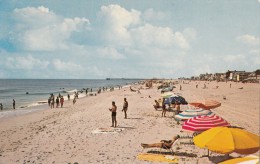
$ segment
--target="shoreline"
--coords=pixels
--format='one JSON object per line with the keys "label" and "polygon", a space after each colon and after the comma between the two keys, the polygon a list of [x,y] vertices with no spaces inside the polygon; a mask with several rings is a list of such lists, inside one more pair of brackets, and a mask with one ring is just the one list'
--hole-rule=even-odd
{"label": "shoreline", "polygon": [[[48,107],[48,102],[44,100],[36,100],[38,101],[33,101],[27,105],[19,106],[18,108],[14,109],[6,109],[0,110],[0,122],[4,119],[21,115],[27,114],[44,110],[50,109],[49,105]],[[98,89],[99,88],[94,88],[94,90],[86,95],[84,90],[81,94],[81,92],[79,92],[79,96],[77,100],[86,97],[93,96],[97,96],[98,94],[96,89]],[[70,101],[72,102],[74,95],[74,93],[72,92],[66,92],[68,93],[64,93],[60,94],[64,97],[64,103],[69,102],[67,95],[70,93]],[[116,86],[111,86],[110,88],[114,88],[115,90],[119,90],[118,85],[114,85]],[[124,88],[129,87],[132,83],[131,84],[127,84],[122,86],[122,88]],[[109,92],[109,89],[105,91],[103,91],[99,94],[101,94],[105,92]],[[66,95],[62,95],[65,94],[67,94]],[[57,107],[53,108],[56,109],[56,108]],[[137,83],[139,82],[134,82]],[[55,105],[56,107],[56,102]],[[59,108],[61,108],[60,106]],[[46,98],[47,100],[47,97]]]}
{"label": "shoreline", "polygon": [[[161,111],[155,111],[153,107],[154,99],[159,99],[161,94],[154,84],[154,88],[146,88],[140,89],[140,95],[136,92],[131,92],[129,88],[105,92],[95,96],[85,97],[77,100],[75,105],[65,102],[64,108],[56,108],[30,113],[1,121],[0,134],[1,139],[0,144],[0,163],[21,163],[25,162],[30,163],[104,163],[150,163],[136,159],[138,154],[149,151],[141,148],[141,143],[152,143],[157,142],[163,139],[170,139],[175,135],[179,134],[183,137],[193,135],[190,133],[182,131],[181,125],[178,125],[172,118],[173,112],[167,112],[165,117],[161,117]],[[223,104],[219,107],[211,111],[227,120],[231,125],[242,127],[249,131],[259,135],[259,92],[260,88],[259,85],[243,84],[238,84],[232,83],[232,88],[229,88],[229,83],[218,83],[212,82],[207,85],[207,89],[203,89],[204,82],[200,83],[198,88],[195,87],[196,82],[185,82],[185,84],[177,84],[173,92],[178,93],[182,96],[189,102],[201,99],[215,99]],[[184,145],[183,142],[187,142],[190,140],[183,138],[173,149],[180,163],[194,163],[195,160],[199,163],[209,163],[223,161],[224,157],[220,154],[212,153],[213,158],[211,159],[203,156],[208,152],[193,145]],[[111,114],[108,109],[111,105],[111,101],[115,101],[118,108],[117,117],[120,131],[113,133],[92,133],[101,128],[111,130]],[[124,115],[122,111],[124,96],[129,101],[128,119],[123,119]],[[132,85],[133,89],[140,88],[142,85]],[[243,110],[247,109],[248,116],[246,118]],[[235,157],[240,156],[233,152],[230,156]],[[182,85],[182,90],[178,90],[180,85]],[[182,111],[187,106],[181,106]],[[215,85],[219,85],[218,89],[215,89]],[[244,89],[238,89],[243,85]],[[226,101],[222,98],[226,95]]]}

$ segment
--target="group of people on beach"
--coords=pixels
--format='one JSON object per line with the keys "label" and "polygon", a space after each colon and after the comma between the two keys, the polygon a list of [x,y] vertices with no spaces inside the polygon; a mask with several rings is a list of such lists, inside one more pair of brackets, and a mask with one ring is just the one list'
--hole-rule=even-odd
{"label": "group of people on beach", "polygon": [[181,112],[180,109],[180,103],[177,101],[173,102],[170,104],[168,104],[168,108],[166,108],[165,99],[164,97],[162,100],[162,104],[160,107],[160,103],[156,100],[155,99],[155,104],[153,105],[156,111],[157,110],[159,109],[157,108],[162,108],[162,117],[166,117],[166,113],[168,109],[169,110],[172,108],[176,108],[175,114],[179,114]]}
{"label": "group of people on beach", "polygon": [[[112,106],[113,107],[109,108],[109,110],[111,113],[112,123],[111,127],[117,127],[118,124],[117,123],[116,117],[117,113],[117,107],[114,100],[113,102],[112,100]],[[124,98],[124,100],[122,112],[124,112],[125,117],[123,118],[126,119],[127,119],[127,112],[128,106],[128,102],[126,98]]]}
{"label": "group of people on beach", "polygon": [[52,95],[48,98],[48,105],[52,108],[54,108],[55,104],[56,101],[56,109],[57,108],[60,106],[62,108],[64,103],[64,99],[62,95],[61,97],[60,93],[56,98],[56,99],[55,101],[55,97],[54,94],[50,94]]}

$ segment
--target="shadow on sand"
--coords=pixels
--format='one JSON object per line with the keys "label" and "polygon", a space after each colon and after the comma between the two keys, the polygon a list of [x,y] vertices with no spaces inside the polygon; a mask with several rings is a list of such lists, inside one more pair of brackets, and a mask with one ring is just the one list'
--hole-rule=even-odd
{"label": "shadow on sand", "polygon": [[134,119],[143,120],[143,118],[126,118],[129,119]]}
{"label": "shadow on sand", "polygon": [[[193,157],[197,157],[197,154],[192,153],[180,152],[174,152],[174,155],[178,156]],[[159,151],[151,150],[146,152],[149,153],[158,154],[169,155],[173,155],[172,152],[166,150],[161,152],[158,150]]]}

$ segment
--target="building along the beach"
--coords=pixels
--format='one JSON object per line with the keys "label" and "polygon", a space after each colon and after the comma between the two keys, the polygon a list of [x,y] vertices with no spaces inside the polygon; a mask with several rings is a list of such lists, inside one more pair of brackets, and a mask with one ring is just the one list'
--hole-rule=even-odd
{"label": "building along the beach", "polygon": [[226,78],[227,80],[236,81],[242,81],[248,78],[249,74],[253,73],[252,72],[240,71],[235,71],[237,70],[231,71],[228,70],[226,73]]}
{"label": "building along the beach", "polygon": [[260,83],[260,69],[257,70],[248,75],[248,78],[243,81],[252,82]]}
{"label": "building along the beach", "polygon": [[214,80],[219,81],[225,81],[226,79],[225,73],[215,73],[213,76]]}

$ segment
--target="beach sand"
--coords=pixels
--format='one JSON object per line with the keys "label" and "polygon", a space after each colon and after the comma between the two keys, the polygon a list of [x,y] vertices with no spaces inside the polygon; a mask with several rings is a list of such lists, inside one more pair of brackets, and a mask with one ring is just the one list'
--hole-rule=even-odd
{"label": "beach sand", "polygon": [[[66,101],[63,108],[48,109],[23,115],[7,118],[0,119],[0,163],[81,163],[151,163],[144,161],[137,160],[137,154],[149,151],[140,147],[141,143],[153,143],[158,142],[163,139],[171,139],[174,135],[187,136],[193,135],[187,132],[183,132],[181,128],[172,117],[172,112],[166,113],[167,117],[161,117],[161,111],[155,111],[153,107],[154,100],[160,98],[160,92],[154,87],[150,89],[141,89],[141,95],[136,92],[131,92],[129,88],[102,93],[95,96],[91,96],[78,99],[74,106],[71,101]],[[206,83],[207,88],[203,90],[204,82],[190,82],[186,81],[182,86],[182,91],[179,90],[179,83],[173,91],[184,97],[188,102],[203,99],[213,99],[221,102],[222,105],[212,111],[224,118],[233,126],[241,127],[251,132],[259,135],[259,116],[260,84],[251,84],[233,83],[230,89],[230,83],[220,82],[214,82]],[[210,158],[205,157],[207,150],[201,149],[193,145],[189,145],[181,144],[181,142],[189,142],[191,139],[181,139],[173,149],[176,155],[179,159],[179,163],[216,163],[224,159],[223,155],[215,153],[211,154]],[[111,106],[111,101],[115,101],[118,108],[117,115],[118,126],[117,131],[112,133],[111,122],[111,112],[108,110]],[[124,114],[122,111],[124,97],[128,100],[129,104],[128,113],[128,119],[124,119]],[[105,128],[106,133],[97,133],[99,128]],[[230,156],[237,157],[237,153],[232,153]],[[141,86],[136,85],[131,88],[136,89]],[[181,109],[188,108],[182,105]],[[199,83],[198,88],[194,87]]]}

